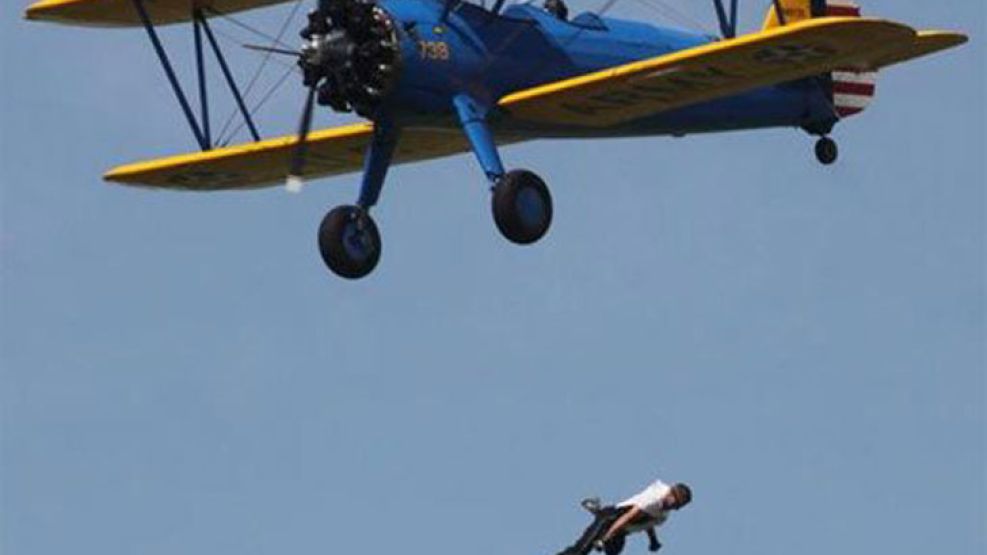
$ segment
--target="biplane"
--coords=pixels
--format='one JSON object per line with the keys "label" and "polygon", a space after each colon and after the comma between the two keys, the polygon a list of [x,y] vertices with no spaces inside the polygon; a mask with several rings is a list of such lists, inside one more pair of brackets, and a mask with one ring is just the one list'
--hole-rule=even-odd
{"label": "biplane", "polygon": [[[541,239],[552,221],[552,200],[546,183],[529,169],[505,169],[498,146],[537,139],[661,136],[773,127],[797,127],[818,138],[814,151],[821,164],[834,163],[838,147],[829,135],[838,122],[861,112],[874,97],[877,70],[965,43],[965,35],[946,31],[919,31],[897,22],[861,16],[859,7],[848,0],[770,0],[762,29],[751,34],[737,35],[737,0],[713,0],[721,34],[713,36],[585,12],[570,18],[562,0],[549,0],[543,5],[490,0],[490,5],[457,0],[317,0],[302,31],[301,48],[259,47],[271,53],[293,57],[307,91],[297,135],[261,140],[208,22],[215,16],[274,5],[289,0],[41,0],[27,8],[27,19],[86,26],[142,27],[151,41],[201,151],[111,168],[104,179],[116,183],[157,188],[202,191],[248,189],[285,183],[290,190],[298,190],[303,180],[363,171],[356,204],[332,208],[319,226],[318,242],[323,261],[337,275],[355,280],[373,271],[381,255],[381,238],[370,211],[378,201],[389,166],[472,151],[490,188],[494,222],[506,239],[525,246]],[[211,140],[203,74],[203,50],[210,45],[255,140],[234,146],[218,146]],[[194,28],[202,113],[196,114],[175,75],[155,28],[189,22]],[[358,115],[367,121],[329,129],[311,130],[315,105]]]}

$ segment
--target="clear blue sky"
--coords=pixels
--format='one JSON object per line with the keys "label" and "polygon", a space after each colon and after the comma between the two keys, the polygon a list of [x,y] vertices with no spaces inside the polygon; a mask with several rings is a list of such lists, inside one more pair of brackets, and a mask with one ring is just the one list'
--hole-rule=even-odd
{"label": "clear blue sky", "polygon": [[[811,138],[791,129],[688,138],[536,143],[505,149],[508,166],[535,168],[553,186],[557,216],[549,236],[533,249],[510,246],[495,230],[481,173],[468,156],[393,170],[376,216],[385,238],[383,261],[371,278],[353,284],[328,276],[315,249],[315,228],[328,207],[355,199],[355,175],[313,184],[297,197],[275,190],[236,194],[182,194],[121,188],[100,182],[101,171],[114,164],[192,148],[192,142],[149,47],[140,31],[102,31],[23,23],[22,0],[5,3],[0,23],[0,346],[2,417],[0,548],[4,555],[285,553],[551,555],[571,540],[587,521],[576,502],[587,493],[618,499],[658,476],[693,484],[696,502],[671,520],[664,534],[667,555],[888,553],[973,555],[987,552],[985,456],[985,2],[871,1],[865,10],[922,26],[965,30],[973,42],[958,50],[885,72],[873,109],[837,128],[843,159],[832,169],[815,164]],[[259,115],[266,135],[293,128],[304,93],[293,81]],[[190,29],[164,33],[187,69]],[[712,11],[704,2],[672,1],[713,27]],[[246,18],[268,30],[279,27],[284,7]],[[755,27],[767,2],[747,1],[741,25]],[[248,79],[257,55],[231,51],[241,79]],[[613,14],[656,19],[637,2],[621,2]],[[320,126],[343,121],[322,113]],[[646,553],[636,540],[626,554]]]}

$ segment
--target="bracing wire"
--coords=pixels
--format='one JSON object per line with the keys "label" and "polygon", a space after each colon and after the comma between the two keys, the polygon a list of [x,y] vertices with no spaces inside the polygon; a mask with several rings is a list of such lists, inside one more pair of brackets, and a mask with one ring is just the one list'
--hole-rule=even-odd
{"label": "bracing wire", "polygon": [[619,0],[606,0],[606,2],[597,10],[596,15],[600,16],[604,14],[612,8]]}
{"label": "bracing wire", "polygon": [[[281,33],[278,37],[274,37],[243,22],[234,17],[211,8],[206,10],[212,15],[217,16],[246,31],[271,42],[275,45],[286,46],[281,40],[284,32],[296,12],[302,0],[296,0],[296,5],[288,19],[282,27]],[[298,71],[298,67],[294,64],[290,64],[277,59],[273,59],[274,63],[286,68],[286,71],[275,86],[265,94],[265,98],[260,102],[255,110],[265,103],[273,93],[293,72]],[[220,29],[213,29],[213,33],[220,39],[228,42],[239,47],[243,45],[245,41]],[[160,5],[159,9],[166,12],[170,12],[177,17],[187,17],[187,11]],[[241,130],[245,123],[241,123],[237,130]],[[236,108],[231,116],[235,118]],[[223,134],[216,134],[217,139]],[[224,125],[224,132],[228,125]],[[232,138],[226,141],[227,145]],[[216,144],[220,144],[218,140]]]}
{"label": "bracing wire", "polygon": [[[218,37],[222,38],[229,44],[239,48],[243,46],[246,41],[234,35],[227,33],[220,29],[213,28],[213,33]],[[296,64],[289,63],[281,60],[281,59],[272,57],[270,61],[285,68],[297,68]],[[263,56],[266,52],[254,50],[250,51],[259,56]]]}
{"label": "bracing wire", "polygon": [[[268,100],[273,97],[274,93],[282,87],[289,77],[298,70],[293,66],[288,68],[275,83],[271,86],[254,106],[251,111],[251,115],[255,113],[266,104]],[[228,136],[224,141],[217,143],[220,146],[227,146],[239,133],[245,126],[245,121],[240,121],[231,131]]]}
{"label": "bracing wire", "polygon": [[[271,41],[271,46],[285,46],[282,40],[290,25],[295,18],[302,4],[302,0],[295,0],[290,12],[282,24],[276,37],[267,36],[266,39]],[[265,52],[263,57],[244,90],[243,94],[244,98],[248,97],[256,85],[264,69],[272,58],[272,52]],[[228,115],[217,136],[218,138],[222,139],[230,128],[237,115],[237,110],[235,109]],[[226,143],[230,142],[238,131],[242,129],[242,125],[236,127],[233,133],[225,139]],[[250,112],[252,116],[260,106],[258,105],[253,108]],[[243,28],[252,29],[249,25]],[[229,21],[235,21],[232,17]]]}
{"label": "bracing wire", "polygon": [[[281,41],[282,35],[275,37],[248,24],[229,14],[217,10],[213,7],[209,7],[204,9],[212,14],[217,16],[246,31],[251,33],[264,40],[271,41],[273,45],[289,48],[292,46],[286,44]],[[298,7],[297,3],[292,12],[297,11]]]}

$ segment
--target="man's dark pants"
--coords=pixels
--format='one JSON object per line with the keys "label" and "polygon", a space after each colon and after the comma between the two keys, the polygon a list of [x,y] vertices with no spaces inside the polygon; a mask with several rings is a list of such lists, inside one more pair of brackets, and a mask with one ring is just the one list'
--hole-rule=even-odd
{"label": "man's dark pants", "polygon": [[[586,529],[576,542],[557,555],[586,555],[592,550],[594,542],[604,535],[617,519],[631,508],[607,506],[596,512],[594,520]],[[618,555],[623,548],[625,535],[621,533],[609,541],[605,547],[607,555]]]}

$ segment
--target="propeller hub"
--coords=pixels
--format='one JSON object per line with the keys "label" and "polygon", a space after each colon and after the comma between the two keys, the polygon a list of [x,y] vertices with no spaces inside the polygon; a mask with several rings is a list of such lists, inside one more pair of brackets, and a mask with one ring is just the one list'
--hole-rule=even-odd
{"label": "propeller hub", "polygon": [[306,85],[311,86],[335,68],[347,66],[354,50],[355,46],[353,42],[345,32],[334,30],[324,35],[314,34],[304,43],[301,49],[300,64],[307,74],[311,74],[315,81],[306,80]]}

